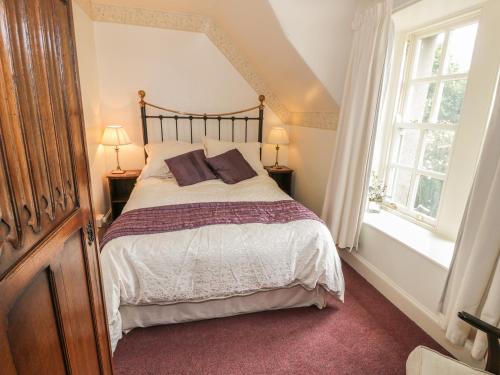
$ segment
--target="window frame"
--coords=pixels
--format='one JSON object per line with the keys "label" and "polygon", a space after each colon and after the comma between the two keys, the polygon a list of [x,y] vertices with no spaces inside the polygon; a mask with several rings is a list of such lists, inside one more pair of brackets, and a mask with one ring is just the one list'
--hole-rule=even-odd
{"label": "window frame", "polygon": [[[438,96],[442,94],[445,82],[462,79],[467,79],[462,106],[463,110],[470,73],[470,65],[467,72],[463,73],[444,74],[450,34],[453,30],[480,22],[480,11],[476,10],[457,16],[448,18],[440,22],[435,22],[427,26],[406,31],[401,38],[403,43],[399,57],[395,64],[399,64],[397,71],[391,78],[396,87],[392,87],[394,97],[388,99],[388,107],[392,103],[392,110],[387,110],[385,118],[387,125],[387,129],[381,152],[382,158],[378,174],[383,178],[384,184],[390,187],[389,180],[392,172],[394,179],[396,170],[409,170],[411,174],[410,188],[407,205],[398,204],[387,198],[384,204],[384,208],[410,221],[434,231],[438,231],[439,223],[442,216],[444,197],[448,190],[448,180],[453,159],[456,152],[457,135],[460,129],[462,111],[457,124],[442,124],[429,122],[423,123],[411,123],[403,121],[403,110],[410,91],[411,85],[415,83],[435,83],[432,103],[431,118],[438,115],[441,101]],[[446,172],[441,173],[420,168],[425,149],[423,144],[425,135],[427,129],[440,130],[450,130],[454,132],[452,144],[448,155]],[[446,33],[443,42],[438,74],[427,77],[413,77],[414,71],[418,62],[418,40],[442,32]],[[412,209],[419,184],[418,179],[420,175],[436,178],[443,182],[439,199],[439,204],[435,219]],[[415,129],[419,131],[419,136],[416,156],[412,166],[405,166],[392,161],[395,150],[398,146],[397,135],[400,129]],[[471,67],[473,61],[474,51],[472,52]]]}

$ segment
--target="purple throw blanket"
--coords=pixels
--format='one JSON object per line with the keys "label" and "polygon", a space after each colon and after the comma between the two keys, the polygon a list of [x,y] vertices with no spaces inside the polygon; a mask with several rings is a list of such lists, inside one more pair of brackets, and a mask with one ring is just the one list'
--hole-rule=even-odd
{"label": "purple throw blanket", "polygon": [[137,209],[126,212],[117,218],[106,232],[101,244],[101,249],[111,240],[122,236],[150,234],[192,229],[210,225],[225,224],[243,224],[254,223],[269,224],[286,223],[299,220],[312,220],[321,221],[315,214],[299,203],[293,200],[284,200],[271,202],[216,202],[180,204]]}

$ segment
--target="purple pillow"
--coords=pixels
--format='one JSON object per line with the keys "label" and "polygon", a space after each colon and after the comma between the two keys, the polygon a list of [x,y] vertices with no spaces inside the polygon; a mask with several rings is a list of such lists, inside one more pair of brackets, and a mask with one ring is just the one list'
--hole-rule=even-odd
{"label": "purple pillow", "polygon": [[203,150],[197,150],[179,155],[165,160],[165,162],[177,181],[179,186],[183,186],[192,185],[206,180],[217,179],[217,177],[209,167],[206,162],[206,158]]}
{"label": "purple pillow", "polygon": [[206,159],[206,161],[219,177],[227,184],[234,184],[247,179],[257,176],[257,174],[243,157],[239,150],[233,149],[222,154]]}

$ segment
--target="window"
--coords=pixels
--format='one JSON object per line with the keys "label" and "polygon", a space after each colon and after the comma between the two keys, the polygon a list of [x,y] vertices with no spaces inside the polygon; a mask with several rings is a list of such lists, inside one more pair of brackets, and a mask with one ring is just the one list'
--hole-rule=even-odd
{"label": "window", "polygon": [[478,21],[474,20],[456,22],[417,33],[410,34],[406,47],[406,57],[400,89],[400,97],[395,115],[391,141],[388,148],[387,165],[385,171],[385,179],[388,190],[386,200],[392,208],[404,215],[434,226],[437,220],[448,173],[448,165],[453,154],[454,142],[459,123],[478,26]]}

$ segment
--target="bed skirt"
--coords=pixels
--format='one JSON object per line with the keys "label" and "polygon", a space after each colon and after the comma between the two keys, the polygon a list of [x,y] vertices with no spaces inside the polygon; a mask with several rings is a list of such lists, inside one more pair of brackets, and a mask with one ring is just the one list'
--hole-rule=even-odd
{"label": "bed skirt", "polygon": [[134,328],[177,323],[208,319],[225,317],[248,313],[289,308],[310,306],[314,305],[320,309],[326,307],[326,291],[319,286],[310,291],[300,286],[260,292],[245,296],[238,296],[222,299],[191,303],[180,303],[172,305],[122,305],[119,309],[121,314],[123,331],[127,333]]}

